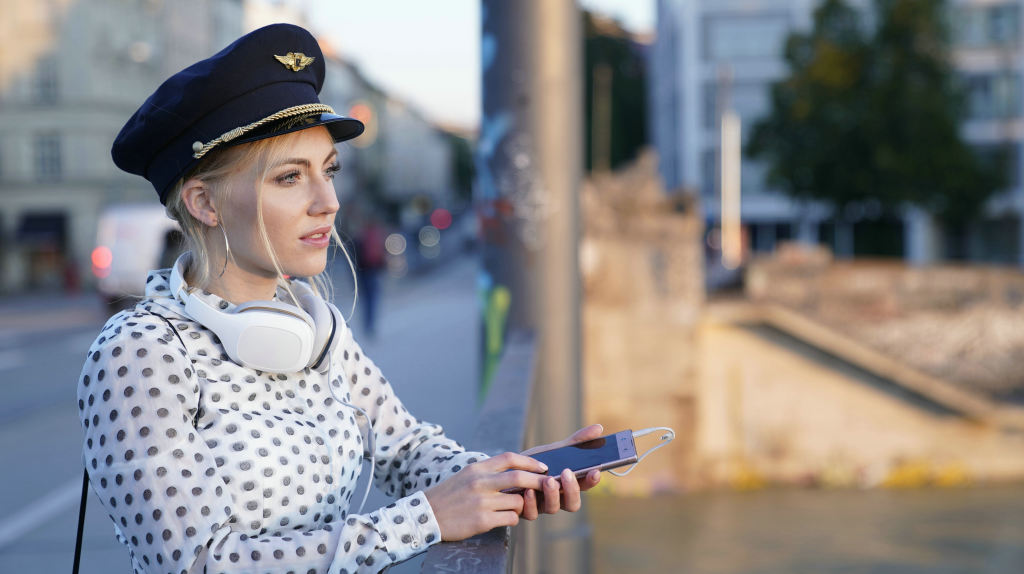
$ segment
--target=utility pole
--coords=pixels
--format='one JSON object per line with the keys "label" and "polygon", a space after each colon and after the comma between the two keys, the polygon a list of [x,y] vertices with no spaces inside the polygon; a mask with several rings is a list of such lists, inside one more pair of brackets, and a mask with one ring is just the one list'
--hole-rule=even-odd
{"label": "utility pole", "polygon": [[612,118],[612,94],[613,72],[611,67],[603,62],[595,65],[592,76],[593,94],[592,114],[591,165],[595,172],[610,172],[611,164]]}
{"label": "utility pole", "polygon": [[[478,147],[478,190],[484,230],[482,285],[490,319],[496,314],[490,303],[497,302],[508,328],[535,331],[538,351],[531,412],[533,423],[528,436],[532,445],[564,439],[581,426],[580,353],[580,303],[578,190],[582,175],[582,43],[580,14],[574,0],[485,0],[481,3],[482,37],[483,114]],[[525,559],[517,559],[516,570],[533,572],[589,572],[589,530],[584,513],[559,513],[525,526]]]}
{"label": "utility pole", "polygon": [[720,236],[723,267],[730,270],[738,268],[742,262],[743,248],[742,243],[740,181],[741,173],[741,131],[740,118],[731,105],[732,71],[730,66],[719,68],[717,87],[717,108],[720,132],[719,145],[719,164],[718,183],[720,195]]}

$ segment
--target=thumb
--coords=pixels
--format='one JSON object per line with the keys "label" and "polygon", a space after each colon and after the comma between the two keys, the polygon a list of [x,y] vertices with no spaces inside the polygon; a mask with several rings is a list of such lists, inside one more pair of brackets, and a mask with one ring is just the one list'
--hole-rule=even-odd
{"label": "thumb", "polygon": [[601,424],[592,424],[577,431],[570,437],[569,441],[572,443],[585,441],[594,439],[602,436],[604,429]]}

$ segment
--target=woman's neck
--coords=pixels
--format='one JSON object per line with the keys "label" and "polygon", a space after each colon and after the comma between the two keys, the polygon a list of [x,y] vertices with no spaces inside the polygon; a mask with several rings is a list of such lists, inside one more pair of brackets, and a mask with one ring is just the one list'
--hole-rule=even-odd
{"label": "woman's neck", "polygon": [[277,287],[277,277],[248,271],[237,266],[233,262],[229,262],[221,274],[219,270],[215,273],[211,273],[210,279],[204,289],[233,304],[239,304],[256,300],[269,300],[274,297]]}

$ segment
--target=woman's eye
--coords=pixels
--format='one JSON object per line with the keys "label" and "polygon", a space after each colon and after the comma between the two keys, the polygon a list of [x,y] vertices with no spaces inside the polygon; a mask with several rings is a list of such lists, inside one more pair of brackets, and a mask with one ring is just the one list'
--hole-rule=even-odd
{"label": "woman's eye", "polygon": [[281,175],[276,178],[276,182],[279,184],[290,184],[295,183],[299,180],[301,176],[301,172],[294,170]]}
{"label": "woman's eye", "polygon": [[340,172],[341,168],[340,163],[334,163],[326,169],[324,173],[327,178],[332,179]]}

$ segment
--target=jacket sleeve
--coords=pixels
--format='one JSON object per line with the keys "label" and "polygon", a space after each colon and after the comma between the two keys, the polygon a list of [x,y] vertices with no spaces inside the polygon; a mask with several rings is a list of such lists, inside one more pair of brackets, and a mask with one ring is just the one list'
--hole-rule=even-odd
{"label": "jacket sleeve", "polygon": [[468,451],[457,442],[445,436],[440,425],[419,420],[410,413],[396,395],[393,388],[375,364],[363,352],[352,336],[351,329],[345,326],[338,359],[346,377],[353,404],[365,410],[371,420],[375,443],[375,467],[374,478],[376,486],[389,496],[405,496],[410,493],[428,488],[457,472],[467,465],[488,458],[485,453]]}
{"label": "jacket sleeve", "polygon": [[156,316],[122,313],[111,320],[89,350],[78,386],[78,407],[84,431],[84,460],[94,489],[138,566],[146,572],[177,574],[190,571],[223,572],[374,572],[419,552],[440,539],[440,533],[424,494],[416,492],[372,513],[342,516],[314,530],[251,537],[239,523],[236,502],[223,486],[227,483],[206,441],[195,424],[199,406],[200,386],[189,360],[173,332]]}

